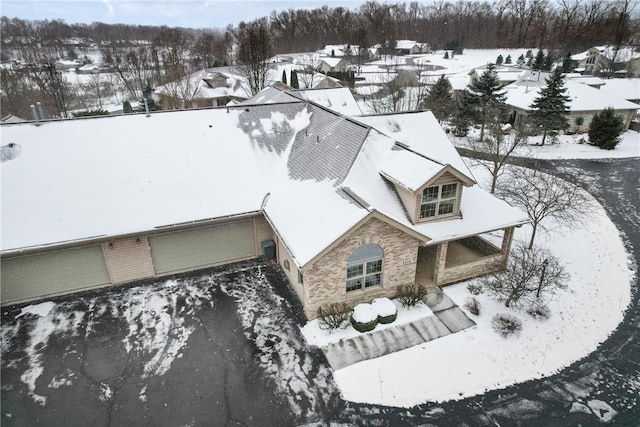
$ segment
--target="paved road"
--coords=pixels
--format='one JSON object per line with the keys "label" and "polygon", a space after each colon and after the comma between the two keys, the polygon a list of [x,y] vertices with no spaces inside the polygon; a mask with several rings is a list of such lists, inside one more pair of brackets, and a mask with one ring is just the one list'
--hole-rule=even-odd
{"label": "paved road", "polygon": [[[638,292],[639,283],[637,275],[632,288],[632,301],[623,321],[616,331],[593,353],[553,376],[490,392],[483,395],[440,405],[428,404],[406,411],[346,403],[342,413],[334,419],[360,424],[375,423],[379,425],[415,425],[419,424],[442,425],[499,426],[582,426],[595,425],[640,426],[640,296]],[[636,266],[640,264],[640,159],[635,159],[614,160],[543,161],[539,163],[540,169],[577,181],[603,204],[612,220],[623,233],[626,245]],[[518,163],[533,166],[531,161],[523,160]]]}

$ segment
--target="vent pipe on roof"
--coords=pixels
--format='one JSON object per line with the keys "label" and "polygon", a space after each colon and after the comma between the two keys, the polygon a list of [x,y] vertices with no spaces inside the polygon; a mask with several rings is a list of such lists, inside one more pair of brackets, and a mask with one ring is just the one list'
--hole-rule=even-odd
{"label": "vent pipe on roof", "polygon": [[37,106],[39,115],[41,120],[45,120],[45,117],[43,109],[41,102],[37,102]]}
{"label": "vent pipe on roof", "polygon": [[35,122],[36,122],[35,125],[38,126],[40,125],[40,122],[37,110],[36,109],[35,105],[30,105],[30,106]]}

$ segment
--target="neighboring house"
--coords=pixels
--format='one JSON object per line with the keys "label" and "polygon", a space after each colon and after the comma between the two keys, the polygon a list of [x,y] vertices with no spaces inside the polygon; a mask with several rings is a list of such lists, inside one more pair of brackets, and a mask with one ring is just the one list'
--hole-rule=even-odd
{"label": "neighboring house", "polygon": [[[514,67],[499,67],[494,70],[499,82],[501,87],[502,87],[515,82],[520,79],[522,79],[524,74],[522,69]],[[468,84],[474,84],[472,83],[480,78],[480,77],[487,69],[486,67],[480,67],[472,70],[468,73],[469,77]]]}
{"label": "neighboring house", "polygon": [[424,54],[432,52],[428,43],[420,43],[415,41],[409,40],[396,40],[395,50],[396,54],[401,55],[407,55]]}
{"label": "neighboring house", "polygon": [[3,116],[0,120],[1,123],[11,124],[14,123],[21,123],[26,122],[26,120],[12,114],[8,114],[10,115]]}
{"label": "neighboring house", "polygon": [[640,52],[629,46],[623,46],[616,52],[612,46],[595,46],[586,51],[570,56],[576,66],[575,71],[589,74],[608,73],[613,71],[617,74],[622,74],[631,77],[640,76]]}
{"label": "neighboring house", "polygon": [[481,189],[430,111],[349,118],[308,101],[292,100],[281,103],[132,115],[51,122],[36,127],[31,123],[0,126],[2,140],[14,143],[1,169],[2,186],[1,293],[3,305],[98,287],[170,275],[263,256],[278,261],[310,318],[315,318],[320,305],[340,301],[351,305],[381,296],[394,297],[398,286],[415,283],[439,287],[504,267],[515,227],[528,222],[527,215]]}
{"label": "neighboring house", "polygon": [[[588,85],[568,80],[566,82],[567,94],[570,98],[568,121],[572,130],[578,132],[587,131],[594,115],[610,107],[623,117],[627,129],[640,107],[639,105],[595,88]],[[507,98],[506,103],[510,107],[515,127],[523,126],[530,111],[530,106],[539,95],[539,91],[545,85],[519,85],[515,83],[505,87]],[[578,118],[582,118],[582,125],[577,124]]]}
{"label": "neighboring house", "polygon": [[348,66],[347,62],[343,59],[338,57],[320,57],[319,60],[318,71],[323,73],[336,72],[345,72]]}
{"label": "neighboring house", "polygon": [[213,69],[205,69],[180,79],[170,82],[158,87],[155,92],[159,95],[161,103],[164,109],[173,109],[196,108],[222,106],[247,99],[247,90],[243,79],[229,72],[224,72]]}

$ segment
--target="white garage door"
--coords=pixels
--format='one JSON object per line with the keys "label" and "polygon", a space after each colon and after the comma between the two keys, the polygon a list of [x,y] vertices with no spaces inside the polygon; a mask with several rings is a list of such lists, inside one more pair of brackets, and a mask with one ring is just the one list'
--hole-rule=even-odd
{"label": "white garage door", "polygon": [[153,236],[148,238],[156,275],[160,274],[183,271],[217,265],[233,261],[252,258],[256,256],[253,221],[238,222],[196,229]]}
{"label": "white garage door", "polygon": [[82,248],[63,250],[40,254],[13,258],[2,259],[0,266],[1,294],[3,303],[36,298],[52,294],[64,293],[109,284],[110,280],[101,246],[91,246]]}

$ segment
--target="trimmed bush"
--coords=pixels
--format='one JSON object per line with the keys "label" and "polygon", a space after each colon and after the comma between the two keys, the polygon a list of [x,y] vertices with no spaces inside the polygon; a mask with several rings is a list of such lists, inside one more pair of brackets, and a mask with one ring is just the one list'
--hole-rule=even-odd
{"label": "trimmed bush", "polygon": [[484,293],[484,290],[480,284],[472,283],[471,283],[467,285],[467,290],[473,295],[479,295]]}
{"label": "trimmed bush", "polygon": [[319,320],[319,325],[321,329],[330,330],[345,328],[348,324],[349,320],[351,316],[352,310],[347,304],[340,302],[335,302],[320,306],[317,312]]}
{"label": "trimmed bush", "polygon": [[464,309],[465,308],[472,314],[477,316],[480,312],[480,304],[478,300],[476,298],[472,297],[472,298],[467,299],[464,305]]}
{"label": "trimmed bush", "polygon": [[353,312],[351,316],[351,321],[352,325],[357,331],[362,333],[367,332],[373,330],[377,326],[378,322],[378,315],[370,304],[359,304],[354,307]]}
{"label": "trimmed bush", "polygon": [[550,311],[548,307],[543,305],[538,304],[534,304],[525,311],[533,318],[537,320],[547,320],[550,316]]}
{"label": "trimmed bush", "polygon": [[378,316],[377,319],[380,324],[387,324],[391,323],[396,320],[397,316],[397,309],[394,303],[390,299],[386,298],[378,298],[374,299],[371,305]]}
{"label": "trimmed bush", "polygon": [[415,284],[409,285],[402,285],[398,286],[396,295],[396,299],[405,307],[412,307],[423,300],[427,293],[427,290],[424,286]]}
{"label": "trimmed bush", "polygon": [[492,320],[492,326],[494,330],[504,337],[506,337],[512,334],[519,332],[522,328],[522,324],[520,320],[516,317],[512,315],[508,314],[496,314]]}

